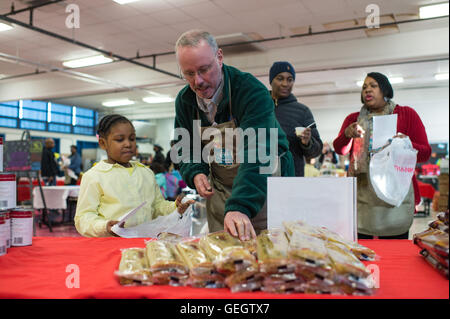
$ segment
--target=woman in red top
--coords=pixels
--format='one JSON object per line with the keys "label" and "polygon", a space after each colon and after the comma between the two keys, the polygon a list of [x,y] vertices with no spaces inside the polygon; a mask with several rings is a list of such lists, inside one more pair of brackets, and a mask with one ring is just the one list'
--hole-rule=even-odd
{"label": "woman in red top", "polygon": [[350,154],[350,161],[348,176],[357,176],[358,238],[371,238],[375,236],[383,238],[408,239],[409,229],[412,223],[416,204],[421,201],[416,178],[413,176],[409,192],[400,207],[393,206],[383,201],[377,197],[368,177],[371,146],[373,116],[397,114],[397,137],[409,137],[413,146],[417,151],[417,162],[425,162],[430,158],[431,150],[423,123],[415,110],[407,106],[399,106],[392,101],[393,89],[387,77],[381,73],[373,72],[368,74],[364,82],[361,93],[361,100],[363,105],[360,111],[348,115],[343,123],[338,136],[333,143],[334,148],[337,153],[343,155]]}

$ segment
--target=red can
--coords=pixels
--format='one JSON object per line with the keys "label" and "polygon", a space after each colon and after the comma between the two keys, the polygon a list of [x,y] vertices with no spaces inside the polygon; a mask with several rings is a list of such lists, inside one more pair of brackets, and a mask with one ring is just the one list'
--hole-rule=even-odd
{"label": "red can", "polygon": [[0,172],[3,172],[3,139],[4,138],[0,137]]}
{"label": "red can", "polygon": [[5,211],[4,212],[5,216],[6,232],[6,242],[7,248],[10,248],[11,246],[11,225],[10,212],[11,211],[7,210]]}
{"label": "red can", "polygon": [[0,256],[2,256],[6,254],[7,253],[6,236],[6,229],[5,214],[2,212],[0,212]]}
{"label": "red can", "polygon": [[16,192],[16,178],[15,174],[5,173],[0,173],[0,209],[4,210],[7,209],[11,209],[16,208],[17,204]]}
{"label": "red can", "polygon": [[23,208],[16,209],[12,209],[10,212],[11,224],[11,246],[23,246],[32,245],[33,227],[33,209]]}

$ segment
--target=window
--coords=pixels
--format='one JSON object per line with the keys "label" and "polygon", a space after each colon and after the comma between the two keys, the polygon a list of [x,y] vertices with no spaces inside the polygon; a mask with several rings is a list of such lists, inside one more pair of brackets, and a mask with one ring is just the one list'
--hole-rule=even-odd
{"label": "window", "polygon": [[61,124],[49,123],[48,126],[48,131],[53,132],[70,133],[71,133],[71,125],[65,125]]}
{"label": "window", "polygon": [[0,127],[5,127],[45,131],[65,133],[70,134],[95,135],[95,129],[98,119],[98,113],[94,110],[73,106],[65,105],[42,101],[28,100],[21,100],[19,101],[14,101],[0,102]]}
{"label": "window", "polygon": [[76,134],[91,135],[95,135],[95,127],[97,123],[97,112],[92,110],[79,107],[75,107],[73,113],[74,111],[74,133]]}
{"label": "window", "polygon": [[29,120],[21,120],[20,123],[20,128],[24,129],[35,130],[46,130],[46,124],[45,122],[41,122]]}
{"label": "window", "polygon": [[72,124],[72,107],[70,106],[63,105],[51,103],[49,103],[49,108],[51,109],[50,114],[51,114],[51,118],[48,122],[57,123],[68,124]]}

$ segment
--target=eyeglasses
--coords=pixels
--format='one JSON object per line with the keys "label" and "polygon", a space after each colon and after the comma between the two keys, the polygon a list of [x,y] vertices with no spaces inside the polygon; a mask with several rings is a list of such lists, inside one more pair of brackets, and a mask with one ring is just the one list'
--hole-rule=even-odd
{"label": "eyeglasses", "polygon": [[187,81],[194,79],[196,74],[203,78],[204,77],[210,72],[216,62],[216,59],[214,59],[213,62],[208,65],[204,66],[203,66],[196,71],[189,71],[183,72],[182,70],[182,75],[184,79],[189,80]]}

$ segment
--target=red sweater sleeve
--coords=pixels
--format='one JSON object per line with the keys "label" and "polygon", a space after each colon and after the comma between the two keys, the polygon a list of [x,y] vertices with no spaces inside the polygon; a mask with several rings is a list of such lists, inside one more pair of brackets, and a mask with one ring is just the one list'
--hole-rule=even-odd
{"label": "red sweater sleeve", "polygon": [[394,113],[397,113],[399,118],[397,126],[397,132],[407,135],[410,139],[414,148],[418,151],[417,156],[417,163],[426,162],[430,158],[431,154],[431,148],[429,144],[425,128],[419,116],[415,110],[407,106],[396,106]]}
{"label": "red sweater sleeve", "polygon": [[352,147],[352,143],[353,139],[345,137],[345,129],[351,124],[357,121],[358,116],[360,112],[354,112],[356,113],[352,113],[346,117],[342,125],[338,135],[334,141],[333,140],[333,145],[335,152],[341,155],[345,155],[349,153]]}

